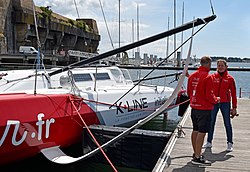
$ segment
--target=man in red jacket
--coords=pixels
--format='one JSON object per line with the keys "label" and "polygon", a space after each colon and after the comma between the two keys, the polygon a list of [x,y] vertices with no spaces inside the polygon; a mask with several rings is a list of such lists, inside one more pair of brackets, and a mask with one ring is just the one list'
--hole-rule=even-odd
{"label": "man in red jacket", "polygon": [[204,140],[205,134],[209,131],[210,125],[211,111],[214,107],[214,105],[220,101],[220,98],[215,96],[213,92],[212,78],[209,74],[210,69],[211,65],[211,57],[205,56],[201,58],[200,64],[201,65],[196,72],[192,73],[188,78],[187,92],[190,99],[191,113],[191,117],[193,125],[193,130],[191,136],[192,147],[194,152],[192,162],[193,164],[202,165],[209,165],[212,163],[206,160],[201,154],[202,145]]}
{"label": "man in red jacket", "polygon": [[[221,59],[217,60],[217,72],[212,75],[212,78],[214,87],[214,91],[215,95],[220,97],[220,103],[219,103],[215,105],[213,110],[212,111],[211,120],[211,124],[210,129],[208,133],[207,142],[203,147],[206,148],[212,147],[212,142],[213,138],[214,128],[218,111],[220,108],[223,117],[225,129],[226,129],[227,141],[227,149],[225,149],[229,152],[233,151],[233,138],[231,121],[230,116],[233,117],[237,114],[237,109],[236,111],[237,106],[236,87],[234,78],[230,75],[228,74],[227,67],[227,62],[224,60]],[[231,99],[232,101],[232,110],[231,107]]]}

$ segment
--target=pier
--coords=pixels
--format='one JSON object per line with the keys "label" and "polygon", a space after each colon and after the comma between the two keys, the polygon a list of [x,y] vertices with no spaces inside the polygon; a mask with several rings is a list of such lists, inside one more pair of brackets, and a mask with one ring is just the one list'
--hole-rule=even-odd
{"label": "pier", "polygon": [[[213,162],[211,166],[200,167],[191,163],[192,155],[193,152],[192,147],[191,140],[192,124],[190,114],[191,110],[189,106],[189,108],[172,135],[162,154],[158,160],[153,170],[155,172],[209,172],[222,172],[249,171],[250,167],[250,163],[248,161],[250,158],[250,136],[249,113],[249,109],[250,99],[238,98],[238,106],[237,110],[239,114],[239,116],[232,119],[233,133],[234,148],[233,152],[226,152],[226,135],[222,116],[219,110],[218,114],[215,129],[213,143],[213,148],[202,149],[205,158]],[[205,136],[204,142],[206,142],[206,138]]]}
{"label": "pier", "polygon": [[[158,67],[154,66],[133,66],[125,65],[121,65],[118,67],[129,69],[139,69],[150,70],[154,69],[161,70],[183,70],[184,67],[170,66],[156,66]],[[227,70],[230,71],[250,71],[250,68],[246,67],[228,67]],[[188,70],[196,70],[199,68],[197,67],[188,67]],[[217,68],[215,67],[211,67],[210,71],[216,71]]]}

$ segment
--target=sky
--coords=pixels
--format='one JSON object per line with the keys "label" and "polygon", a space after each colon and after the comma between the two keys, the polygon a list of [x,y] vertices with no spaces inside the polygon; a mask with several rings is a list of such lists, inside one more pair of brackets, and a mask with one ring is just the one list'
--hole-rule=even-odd
{"label": "sky", "polygon": [[[141,40],[168,30],[174,28],[174,0],[62,0],[34,0],[36,6],[51,6],[51,10],[54,12],[72,19],[83,18],[91,18],[96,20],[101,40],[98,48],[100,53],[104,53],[113,49],[112,42],[115,49],[119,47],[119,1],[120,3],[120,46],[126,45],[136,41]],[[211,0],[216,19],[207,24],[199,33],[194,36],[191,55],[199,58],[205,55],[231,57],[250,58],[250,14],[249,10],[250,4],[250,0]],[[176,16],[175,20],[176,26],[182,25],[182,20],[185,23],[192,21],[196,18],[204,18],[212,15],[210,0],[175,0],[176,4]],[[159,57],[165,58],[167,53],[167,47],[169,47],[168,54],[172,53],[175,47],[181,46],[182,41],[182,33],[176,35],[176,42],[173,35],[169,37],[169,41],[165,38],[146,45],[141,46],[139,49],[142,58],[144,53],[155,55]],[[182,54],[182,58],[186,58],[188,52],[189,42],[183,46]],[[183,33],[183,39],[184,41],[191,36],[191,28]],[[132,52],[137,51],[137,48],[128,52],[130,57],[132,57]],[[197,31],[202,25],[195,28]],[[110,33],[110,38],[108,35],[108,29]],[[104,15],[101,12],[103,7]],[[106,20],[105,24],[104,16]],[[102,5],[101,8],[100,1]]]}

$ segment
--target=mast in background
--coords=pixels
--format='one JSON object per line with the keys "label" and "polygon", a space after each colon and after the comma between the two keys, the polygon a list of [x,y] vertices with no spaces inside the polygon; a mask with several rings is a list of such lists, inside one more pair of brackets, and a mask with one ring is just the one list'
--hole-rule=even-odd
{"label": "mast in background", "polygon": [[[137,2],[137,41],[139,41],[139,7]],[[140,48],[138,45],[137,50],[139,52],[140,52]]]}
{"label": "mast in background", "polygon": [[[169,37],[167,37],[167,44],[166,57],[167,58],[169,54]],[[168,29],[169,31],[170,23],[170,17],[168,15]]]}
{"label": "mast in background", "polygon": [[[173,10],[174,16],[174,28],[176,28],[176,0],[174,0],[174,10],[173,8],[174,12]],[[174,34],[174,51],[176,48],[176,34]],[[176,60],[176,53],[174,53],[174,60]]]}
{"label": "mast in background", "polygon": [[[137,64],[135,65],[140,65],[141,58],[140,55],[140,48],[141,47],[137,46],[137,51],[135,53],[135,60]],[[139,41],[139,6],[137,2],[137,41]]]}
{"label": "mast in background", "polygon": [[119,34],[118,35],[119,49],[120,47],[120,1],[122,0],[118,0],[119,2],[119,6],[118,10],[119,8],[118,14],[119,12],[119,19],[118,24],[119,22],[118,30]]}
{"label": "mast in background", "polygon": [[[184,23],[184,2],[183,0],[182,13],[182,26]],[[184,33],[182,30],[181,39],[181,45],[183,42],[183,34],[184,36],[183,32]],[[183,45],[181,48],[181,58],[183,55]]]}
{"label": "mast in background", "polygon": [[[183,47],[182,45],[180,52],[177,52],[177,67],[180,67],[183,54]],[[183,0],[182,11],[182,25],[184,22],[184,2]],[[183,32],[182,30],[181,39],[181,45],[183,42]]]}
{"label": "mast in background", "polygon": [[[132,43],[134,43],[134,19],[132,19]],[[134,49],[132,49],[132,58],[134,58]]]}
{"label": "mast in background", "polygon": [[[121,0],[118,0],[119,4],[118,7],[119,5],[118,10],[118,15],[119,13],[118,17],[119,15],[118,19],[119,17],[118,21],[119,19],[118,24],[118,48],[120,48],[120,4]],[[117,55],[119,59],[121,58],[121,54],[119,52]]]}

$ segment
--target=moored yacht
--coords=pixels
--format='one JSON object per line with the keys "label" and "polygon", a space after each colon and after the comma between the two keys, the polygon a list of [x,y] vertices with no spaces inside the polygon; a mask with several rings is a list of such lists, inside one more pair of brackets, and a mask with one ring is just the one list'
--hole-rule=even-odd
{"label": "moored yacht", "polygon": [[[6,71],[6,75],[1,79],[0,94],[0,104],[1,110],[0,114],[1,118],[0,123],[0,153],[1,163],[5,163],[34,155],[38,153],[43,149],[56,146],[65,147],[81,141],[81,136],[84,123],[87,125],[98,124],[112,126],[130,126],[153,112],[163,104],[169,97],[172,93],[174,89],[169,87],[140,84],[135,86],[129,74],[128,70],[114,66],[110,67],[98,67],[76,68],[48,77],[48,73],[58,69],[40,70],[35,75],[35,70],[18,70]],[[172,103],[175,103],[176,98]]]}

